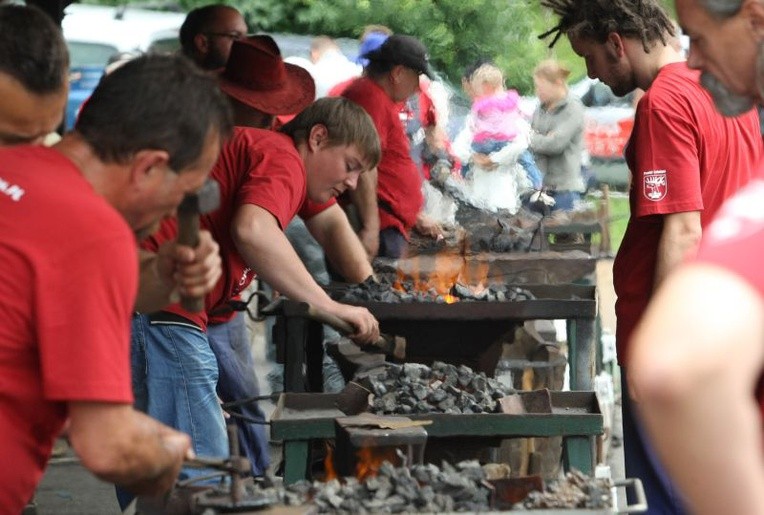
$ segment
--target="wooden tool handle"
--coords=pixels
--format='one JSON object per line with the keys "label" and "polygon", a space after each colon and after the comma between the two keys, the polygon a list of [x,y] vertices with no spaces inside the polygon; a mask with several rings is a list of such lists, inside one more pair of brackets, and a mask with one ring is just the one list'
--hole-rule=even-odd
{"label": "wooden tool handle", "polygon": [[[200,222],[198,213],[187,211],[178,211],[178,232],[177,243],[183,245],[195,248],[199,245],[199,234]],[[194,313],[201,312],[204,308],[204,297],[197,297],[181,296],[181,305],[186,311]]]}

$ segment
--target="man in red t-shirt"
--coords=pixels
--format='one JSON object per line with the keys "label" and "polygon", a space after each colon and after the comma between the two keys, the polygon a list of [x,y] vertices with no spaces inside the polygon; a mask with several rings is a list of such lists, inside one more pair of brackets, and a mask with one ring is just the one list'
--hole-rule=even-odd
{"label": "man in red t-shirt", "polygon": [[[757,114],[751,110],[735,118],[724,118],[715,109],[711,97],[700,85],[698,73],[688,69],[682,55],[669,43],[675,30],[672,22],[657,1],[604,3],[591,1],[562,6],[546,2],[562,20],[557,30],[567,35],[575,52],[585,59],[589,75],[603,81],[620,97],[638,87],[647,91],[637,106],[634,128],[626,151],[626,160],[632,174],[630,197],[631,216],[613,268],[616,301],[618,358],[622,368],[624,447],[627,476],[640,478],[644,482],[651,513],[683,513],[682,502],[641,432],[628,391],[628,341],[654,290],[683,259],[696,253],[703,230],[724,200],[749,181],[762,154],[762,147]],[[620,20],[614,28],[611,20]]]}
{"label": "man in red t-shirt", "polygon": [[[764,413],[764,273],[760,259],[764,252],[764,183],[760,175],[725,203],[705,233],[697,258],[670,276],[653,299],[632,339],[630,361],[635,389],[643,404],[640,410],[655,446],[694,512],[701,515],[759,513],[764,505],[764,455],[762,423]],[[692,43],[687,65],[703,70],[703,83],[711,90],[718,107],[724,111],[764,103],[760,86],[762,71],[758,64],[764,56],[759,33],[748,29],[764,24],[764,4],[759,0],[738,3],[737,8],[692,0],[676,1],[678,18]]]}
{"label": "man in red t-shirt", "polygon": [[180,57],[149,56],[139,58],[103,79],[80,116],[74,131],[53,148],[21,146],[0,150],[0,258],[5,274],[0,286],[0,309],[5,315],[0,330],[0,454],[0,513],[18,514],[31,497],[50,454],[53,441],[67,422],[69,439],[84,466],[103,479],[140,493],[159,494],[171,488],[190,445],[189,438],[135,411],[131,405],[129,349],[129,324],[138,285],[136,235],[147,235],[163,217],[170,217],[184,195],[202,186],[217,156],[220,142],[231,128],[228,108],[214,81]]}
{"label": "man in red t-shirt", "polygon": [[[202,226],[210,231],[221,246],[224,276],[207,298],[204,312],[188,313],[177,304],[160,313],[136,316],[133,321],[133,380],[137,406],[162,422],[190,433],[197,454],[216,455],[227,452],[227,438],[216,392],[226,402],[257,396],[251,355],[246,348],[249,340],[239,334],[245,330],[241,317],[234,318],[229,304],[257,275],[290,299],[306,301],[341,318],[358,329],[353,337],[360,342],[372,341],[378,337],[378,323],[367,309],[333,302],[309,274],[282,232],[292,218],[299,213],[332,262],[349,281],[360,282],[372,274],[371,266],[344,213],[334,201],[336,195],[355,186],[359,173],[376,164],[379,158],[379,142],[368,115],[352,103],[338,99],[309,106],[305,113],[283,127],[282,133],[246,128],[242,126],[267,126],[274,115],[300,111],[313,100],[314,86],[309,74],[299,67],[283,63],[275,42],[269,36],[256,36],[235,42],[226,69],[220,77],[220,87],[232,102],[237,130],[232,140],[226,145],[211,174],[221,187],[221,208],[202,218]],[[237,420],[242,450],[251,461],[253,474],[262,475],[269,465],[268,443],[260,424]],[[175,221],[167,221],[143,247],[152,250],[178,233]],[[262,412],[247,405],[243,415],[262,420]],[[194,475],[195,471],[183,470],[182,475]]]}
{"label": "man in red t-shirt", "polygon": [[401,35],[392,35],[377,49],[362,56],[370,61],[364,69],[364,75],[352,82],[341,95],[360,105],[368,112],[374,122],[382,148],[382,159],[376,171],[361,178],[357,191],[350,195],[357,212],[360,225],[359,236],[370,256],[402,257],[406,252],[410,229],[414,228],[425,235],[436,237],[441,232],[439,227],[422,213],[423,204],[422,183],[423,179],[410,154],[409,143],[400,118],[400,104],[419,90],[419,77],[422,73],[434,78],[429,65],[426,49],[415,37]]}

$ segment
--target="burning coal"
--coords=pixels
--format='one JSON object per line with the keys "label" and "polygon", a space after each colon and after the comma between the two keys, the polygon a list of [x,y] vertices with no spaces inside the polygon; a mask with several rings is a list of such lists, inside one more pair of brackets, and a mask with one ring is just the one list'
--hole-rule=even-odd
{"label": "burning coal", "polygon": [[376,414],[385,415],[394,414],[437,413],[458,414],[491,413],[500,411],[497,400],[510,393],[509,388],[495,379],[489,378],[483,373],[477,373],[465,365],[459,367],[441,362],[435,362],[431,368],[421,364],[408,363],[401,366],[391,365],[378,375],[370,378],[371,390],[374,394],[371,411]]}
{"label": "burning coal", "polygon": [[345,303],[362,302],[406,303],[417,302],[451,303],[462,301],[486,301],[503,302],[529,300],[536,298],[529,291],[516,286],[501,284],[485,284],[481,282],[474,284],[458,282],[458,277],[451,280],[435,276],[423,280],[418,278],[405,278],[401,276],[395,279],[388,277],[381,277],[378,281],[371,278],[357,285],[350,286],[335,296],[335,300]]}

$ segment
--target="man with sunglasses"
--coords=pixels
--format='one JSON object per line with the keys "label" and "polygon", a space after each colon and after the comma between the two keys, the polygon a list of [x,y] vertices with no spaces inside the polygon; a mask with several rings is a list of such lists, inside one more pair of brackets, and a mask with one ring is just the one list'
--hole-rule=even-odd
{"label": "man with sunglasses", "polygon": [[214,70],[224,67],[228,59],[233,42],[244,38],[247,34],[248,30],[245,20],[239,11],[232,7],[221,4],[212,4],[190,11],[181,27],[179,35],[182,53],[192,60],[203,69]]}

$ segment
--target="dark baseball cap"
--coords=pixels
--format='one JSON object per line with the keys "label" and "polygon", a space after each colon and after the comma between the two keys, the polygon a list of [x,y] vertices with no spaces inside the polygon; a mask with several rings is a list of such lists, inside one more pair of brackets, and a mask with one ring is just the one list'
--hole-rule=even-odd
{"label": "dark baseball cap", "polygon": [[432,80],[436,79],[435,75],[429,64],[429,58],[426,47],[415,37],[404,35],[390,35],[380,47],[360,56],[371,61],[381,61],[390,63],[396,65],[402,65],[426,75]]}

